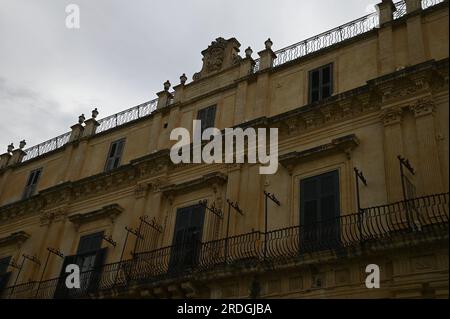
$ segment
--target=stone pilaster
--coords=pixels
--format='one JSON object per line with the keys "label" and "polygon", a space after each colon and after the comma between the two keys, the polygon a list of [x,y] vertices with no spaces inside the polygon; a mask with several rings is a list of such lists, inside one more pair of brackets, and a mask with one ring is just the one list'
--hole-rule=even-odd
{"label": "stone pilaster", "polygon": [[8,153],[1,154],[0,157],[0,169],[4,168],[4,166],[5,168],[10,159],[12,155],[13,154],[6,152]]}
{"label": "stone pilaster", "polygon": [[166,107],[169,103],[170,99],[172,98],[172,94],[169,91],[171,85],[169,81],[166,81],[164,84],[164,90],[157,93],[158,99],[157,105],[157,109],[160,109]]}
{"label": "stone pilaster", "polygon": [[405,0],[406,6],[406,10],[408,15],[409,14],[418,11],[422,9],[421,4],[421,0]]}
{"label": "stone pilaster", "polygon": [[[422,17],[419,13],[414,15],[408,16],[407,21],[407,29],[408,51],[409,56],[408,61],[409,65],[413,65],[426,61],[425,47],[422,26]],[[415,6],[412,7],[415,8]]]}
{"label": "stone pilaster", "polygon": [[83,132],[83,137],[88,137],[94,135],[95,133],[96,128],[100,125],[94,118],[93,118],[86,120],[85,125],[86,123],[86,125]]}
{"label": "stone pilaster", "polygon": [[376,5],[379,14],[380,28],[378,32],[378,54],[379,58],[378,65],[379,74],[382,75],[390,73],[394,71],[395,69],[392,27],[389,23],[393,18],[393,11],[396,10],[392,0],[383,0],[382,2]]}
{"label": "stone pilaster", "polygon": [[382,118],[384,126],[384,148],[385,170],[385,178],[387,197],[389,202],[394,202],[402,200],[403,197],[402,192],[399,165],[397,156],[403,154],[402,128],[401,127],[402,113],[401,109],[395,108],[388,108],[383,111]]}
{"label": "stone pilaster", "polygon": [[174,96],[174,103],[183,102],[184,100],[185,84],[187,80],[187,78],[185,74],[184,74],[180,76],[180,84],[178,85],[173,87],[174,91],[175,91]]}
{"label": "stone pilaster", "polygon": [[418,141],[419,159],[420,165],[417,171],[420,174],[423,181],[423,189],[421,193],[424,195],[427,194],[439,193],[443,191],[443,178],[439,158],[439,154],[436,139],[434,116],[434,111],[435,107],[433,101],[429,97],[418,100],[413,107],[413,111],[415,116],[416,128]]}
{"label": "stone pilaster", "polygon": [[151,131],[149,147],[148,151],[150,153],[154,152],[158,150],[158,144],[160,131],[162,127],[161,120],[162,122],[162,116],[161,112],[160,112],[153,115],[153,119],[151,123]]}
{"label": "stone pilaster", "polygon": [[260,70],[263,70],[272,67],[273,61],[276,57],[275,53],[273,52],[271,48],[273,44],[273,42],[269,39],[265,41],[265,49],[257,53],[260,57]]}
{"label": "stone pilaster", "polygon": [[[240,195],[241,175],[242,164],[235,163],[237,164],[229,164],[228,169],[228,173],[226,194],[226,198],[230,200],[235,203],[240,202],[239,193]],[[237,221],[243,216],[236,216],[237,213],[235,211],[231,211],[230,216],[230,226],[229,235],[231,236],[236,233]],[[224,219],[222,225],[222,237],[225,237],[226,233],[226,229],[228,220],[228,203],[225,203],[224,208]]]}
{"label": "stone pilaster", "polygon": [[26,154],[26,152],[21,149],[16,149],[12,151],[12,154],[8,162],[8,166],[12,166],[17,164],[21,162],[23,158]]}
{"label": "stone pilaster", "polygon": [[376,5],[379,16],[379,20],[380,26],[382,26],[386,23],[391,22],[393,19],[393,13],[395,10],[395,6],[392,0],[382,0],[382,2]]}

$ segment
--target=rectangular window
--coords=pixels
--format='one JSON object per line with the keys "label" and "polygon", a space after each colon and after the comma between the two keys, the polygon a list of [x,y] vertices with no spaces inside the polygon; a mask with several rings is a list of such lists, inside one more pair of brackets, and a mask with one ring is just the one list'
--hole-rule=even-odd
{"label": "rectangular window", "polygon": [[12,257],[10,256],[8,257],[0,258],[0,296],[3,289],[6,288],[11,274],[11,272],[7,272],[10,262]]}
{"label": "rectangular window", "polygon": [[332,82],[333,76],[333,65],[329,64],[313,70],[309,72],[309,104],[329,97],[332,95],[333,87],[333,80]]}
{"label": "rectangular window", "polygon": [[[99,232],[81,237],[78,246],[76,255],[66,256],[64,260],[60,275],[60,279],[55,294],[55,298],[66,298],[73,295],[75,297],[77,293],[84,293],[88,291],[95,291],[98,286],[102,270],[101,267],[104,263],[106,255],[106,248],[101,248],[103,237],[103,232]],[[69,290],[65,288],[65,279],[67,275],[65,271],[66,266],[70,264],[75,264],[79,266],[80,270],[80,290],[75,289]]]}
{"label": "rectangular window", "polygon": [[109,171],[119,167],[124,146],[125,142],[125,139],[121,139],[117,141],[112,142],[110,147],[105,167],[105,171]]}
{"label": "rectangular window", "polygon": [[339,218],[340,214],[339,195],[339,176],[338,171],[333,171],[328,173],[304,179],[300,181],[300,245],[303,250],[319,250],[337,247],[340,242],[340,228]]}
{"label": "rectangular window", "polygon": [[201,129],[202,133],[205,129],[209,128],[214,127],[215,124],[216,106],[214,105],[199,110],[197,115],[197,119],[202,121],[201,122]]}
{"label": "rectangular window", "polygon": [[203,225],[204,221],[205,207],[200,204],[178,209],[177,211],[174,234],[173,241],[173,246],[171,251],[170,266],[170,270],[173,271],[179,270],[195,266],[198,260],[201,245]]}
{"label": "rectangular window", "polygon": [[23,195],[23,199],[29,198],[35,194],[38,182],[41,175],[42,169],[43,168],[40,168],[35,170],[31,171],[28,177],[27,183],[26,183]]}

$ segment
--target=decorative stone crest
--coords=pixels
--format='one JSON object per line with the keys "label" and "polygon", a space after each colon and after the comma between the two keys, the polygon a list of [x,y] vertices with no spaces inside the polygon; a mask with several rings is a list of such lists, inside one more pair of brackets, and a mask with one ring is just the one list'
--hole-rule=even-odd
{"label": "decorative stone crest", "polygon": [[201,71],[193,75],[193,80],[197,80],[201,78],[210,74],[215,73],[228,68],[238,63],[241,59],[239,55],[238,55],[240,44],[235,38],[233,38],[226,40],[220,36],[208,46],[208,48],[202,51],[203,59],[203,66]]}

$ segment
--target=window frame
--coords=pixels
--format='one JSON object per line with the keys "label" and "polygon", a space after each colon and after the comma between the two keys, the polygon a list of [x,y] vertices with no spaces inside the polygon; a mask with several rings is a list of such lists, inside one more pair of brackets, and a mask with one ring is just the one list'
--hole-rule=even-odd
{"label": "window frame", "polygon": [[[315,251],[320,250],[325,246],[336,248],[339,247],[341,232],[340,218],[342,215],[341,206],[341,184],[340,186],[341,173],[339,169],[336,169],[306,177],[300,179],[298,183],[299,187],[299,211],[300,243],[300,249],[307,251]],[[326,216],[323,210],[323,200],[332,194],[334,197],[334,209],[333,216]],[[316,201],[316,216],[306,216],[306,201]],[[333,192],[323,190],[322,185],[324,179],[329,176],[333,176]],[[309,196],[306,194],[307,190],[305,189],[304,184],[314,180],[316,184],[315,195]],[[311,223],[305,222],[310,217],[316,220]]]}
{"label": "window frame", "polygon": [[32,197],[36,192],[37,186],[42,175],[43,168],[41,167],[31,171],[28,175],[28,177],[23,191],[22,198],[22,199],[26,199]]}
{"label": "window frame", "polygon": [[[313,69],[308,72],[308,103],[314,103],[330,97],[333,95],[334,83],[334,62],[329,63]],[[313,101],[313,91],[316,91],[313,87],[313,76],[314,72],[318,72],[319,79],[318,80],[318,87],[317,89],[318,93],[318,99]],[[323,79],[323,70],[329,67],[329,73],[330,79],[328,84],[324,86]],[[329,95],[323,98],[323,90],[325,86],[329,86]]]}
{"label": "window frame", "polygon": [[[177,271],[185,267],[194,267],[198,262],[205,224],[206,216],[206,210],[204,206],[200,204],[191,205],[177,208],[172,237],[172,245],[169,262],[169,272]],[[181,213],[190,214],[185,216],[185,224],[181,218]],[[200,222],[198,225],[192,222],[197,216]],[[195,212],[198,208],[199,212]],[[193,241],[189,239],[193,237]],[[193,215],[198,213],[198,216]]]}
{"label": "window frame", "polygon": [[[197,120],[201,120],[201,131],[203,134],[203,131],[209,128],[215,127],[216,118],[217,112],[217,106],[216,104],[206,107],[202,108],[197,111]],[[206,121],[205,119],[205,121],[201,118],[200,117],[201,112],[205,112]],[[209,112],[213,112],[213,116],[211,116]],[[213,123],[209,123],[210,120]]]}
{"label": "window frame", "polygon": [[[122,138],[111,142],[111,143],[108,151],[105,165],[104,170],[106,172],[116,169],[121,166],[122,158],[124,151],[126,143],[126,138]],[[122,144],[120,152],[120,154],[117,154],[117,147]],[[114,147],[114,155],[111,154],[113,150]],[[117,159],[117,165],[114,164]],[[110,163],[113,163],[111,166]]]}

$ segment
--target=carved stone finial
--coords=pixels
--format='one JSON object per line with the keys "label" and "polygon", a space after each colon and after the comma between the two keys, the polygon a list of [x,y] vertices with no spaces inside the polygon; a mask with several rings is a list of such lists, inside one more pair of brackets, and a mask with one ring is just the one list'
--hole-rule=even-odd
{"label": "carved stone finial", "polygon": [[246,58],[251,58],[251,56],[253,52],[253,51],[250,46],[245,50],[245,54]]}
{"label": "carved stone finial", "polygon": [[170,89],[171,85],[171,84],[168,79],[163,85],[164,85],[164,91],[168,91]]}
{"label": "carved stone finial", "polygon": [[184,72],[180,77],[180,82],[183,86],[186,82],[187,80],[187,78]]}
{"label": "carved stone finial", "polygon": [[11,144],[9,144],[7,148],[7,152],[10,153],[14,150],[14,146],[12,142]]}
{"label": "carved stone finial", "polygon": [[85,118],[84,114],[81,114],[79,117],[78,123],[81,124],[83,124],[85,120]]}
{"label": "carved stone finial", "polygon": [[25,139],[24,141],[23,139],[21,142],[20,140],[19,148],[22,149],[25,147],[26,143]]}
{"label": "carved stone finial", "polygon": [[93,111],[92,109],[92,118],[94,118],[95,119],[98,115],[99,113],[96,107]]}
{"label": "carved stone finial", "polygon": [[269,37],[265,42],[264,45],[265,43],[265,48],[267,49],[271,49],[271,48],[273,44],[273,43]]}

